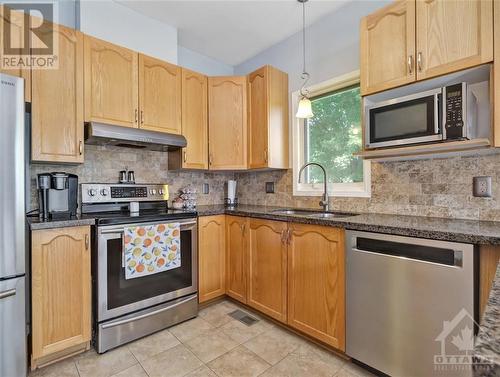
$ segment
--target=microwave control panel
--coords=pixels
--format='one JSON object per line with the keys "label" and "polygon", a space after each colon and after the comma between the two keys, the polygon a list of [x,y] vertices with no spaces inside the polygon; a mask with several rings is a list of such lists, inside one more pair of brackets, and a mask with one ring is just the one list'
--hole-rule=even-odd
{"label": "microwave control panel", "polygon": [[465,107],[464,100],[466,93],[466,83],[458,83],[460,84],[451,85],[444,88],[445,107],[444,110],[445,114],[444,139],[460,139],[466,137],[464,124],[465,116]]}

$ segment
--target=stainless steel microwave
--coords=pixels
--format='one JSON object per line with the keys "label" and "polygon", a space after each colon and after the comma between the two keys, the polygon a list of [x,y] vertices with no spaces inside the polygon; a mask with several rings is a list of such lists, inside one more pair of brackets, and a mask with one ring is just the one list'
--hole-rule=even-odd
{"label": "stainless steel microwave", "polygon": [[439,142],[444,140],[471,139],[475,118],[476,99],[472,93],[467,94],[467,84],[463,82],[444,87],[385,101],[370,105],[365,107],[365,143],[367,148],[374,148],[409,145],[421,143]]}

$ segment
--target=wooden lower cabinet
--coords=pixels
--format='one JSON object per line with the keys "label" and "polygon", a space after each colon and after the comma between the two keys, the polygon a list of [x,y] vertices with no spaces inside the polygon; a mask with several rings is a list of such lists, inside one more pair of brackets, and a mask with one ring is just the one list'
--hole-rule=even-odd
{"label": "wooden lower cabinet", "polygon": [[288,250],[288,324],[293,327],[323,342],[343,351],[345,350],[345,267],[344,232],[342,229],[323,226],[296,224],[290,224],[290,234]]}
{"label": "wooden lower cabinet", "polygon": [[248,276],[247,304],[252,307],[262,312],[279,321],[286,322],[287,314],[287,247],[285,241],[285,236],[287,228],[287,223],[283,222],[257,219],[249,219]]}
{"label": "wooden lower cabinet", "polygon": [[247,286],[246,282],[247,276],[247,259],[248,239],[247,235],[248,229],[248,218],[232,216],[226,216],[226,294],[234,299],[243,303],[247,303]]}
{"label": "wooden lower cabinet", "polygon": [[490,293],[496,273],[497,267],[500,262],[500,246],[488,245],[480,245],[479,262],[479,276],[480,274],[479,283],[479,315],[481,319],[489,299]]}
{"label": "wooden lower cabinet", "polygon": [[31,365],[32,369],[76,352],[88,349],[91,338],[91,279],[90,262],[91,258],[90,243],[90,228],[86,226],[43,230],[32,231],[32,346]]}
{"label": "wooden lower cabinet", "polygon": [[226,251],[225,244],[225,215],[217,215],[211,216],[200,217],[198,225],[199,227],[198,235],[199,247],[198,265],[199,275],[199,301],[200,303],[225,295],[225,255]]}

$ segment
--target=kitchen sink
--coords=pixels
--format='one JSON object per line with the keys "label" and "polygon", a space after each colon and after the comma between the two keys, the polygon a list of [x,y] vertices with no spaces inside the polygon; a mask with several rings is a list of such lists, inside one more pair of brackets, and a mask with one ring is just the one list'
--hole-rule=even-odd
{"label": "kitchen sink", "polygon": [[316,218],[322,218],[326,219],[331,218],[341,218],[355,216],[359,214],[351,213],[339,212],[331,211],[325,212],[312,210],[296,209],[281,209],[277,210],[271,211],[271,213],[283,215],[294,215],[311,217]]}

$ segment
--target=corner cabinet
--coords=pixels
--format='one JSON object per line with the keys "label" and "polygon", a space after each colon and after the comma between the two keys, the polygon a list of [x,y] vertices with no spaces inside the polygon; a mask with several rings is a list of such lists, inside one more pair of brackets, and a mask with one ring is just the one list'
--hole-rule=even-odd
{"label": "corner cabinet", "polygon": [[414,64],[415,52],[415,0],[402,0],[389,5],[362,19],[360,29],[360,47],[361,93],[364,95],[403,85],[415,81],[416,77]]}
{"label": "corner cabinet", "polygon": [[[4,34],[6,30],[10,30],[12,44],[16,46],[22,46],[21,40],[23,40],[24,32],[24,27],[23,29],[25,18],[24,13],[17,11],[11,10],[4,5],[0,5],[0,57],[3,58],[4,46],[7,37]],[[24,94],[26,103],[31,101],[31,69],[21,69],[17,67],[13,69],[0,69],[0,73],[8,74],[9,75],[22,78],[25,80],[24,85]],[[29,54],[29,45],[24,48],[24,53]]]}
{"label": "corner cabinet", "polygon": [[248,254],[248,221],[245,217],[226,216],[226,294],[234,299],[243,303],[247,303],[247,271],[246,271],[248,264],[247,260]]}
{"label": "corner cabinet", "polygon": [[225,251],[225,215],[210,216],[200,217],[198,223],[198,230],[199,252],[198,259],[199,281],[199,301],[200,303],[225,295]]}
{"label": "corner cabinet", "polygon": [[362,19],[360,29],[361,94],[366,95],[403,85],[408,83],[442,75],[493,61],[493,0],[464,0],[458,1],[436,0],[400,0],[381,9]]}
{"label": "corner cabinet", "polygon": [[242,170],[247,168],[247,101],[246,76],[228,76],[226,77],[209,77],[208,82],[209,126],[209,169],[214,170]]}
{"label": "corner cabinet", "polygon": [[138,79],[138,53],[96,38],[85,36],[84,44],[85,110],[85,121],[90,122],[92,121],[137,128],[139,124]]}
{"label": "corner cabinet", "polygon": [[285,240],[285,236],[287,229],[287,223],[277,221],[254,219],[249,219],[249,223],[248,270],[248,289],[247,304],[277,320],[286,323],[287,309],[287,248]]}
{"label": "corner cabinet", "polygon": [[267,65],[248,75],[248,165],[249,169],[258,168],[266,168],[285,169],[289,168],[288,131],[289,116],[288,111],[288,75],[271,66]]}
{"label": "corner cabinet", "polygon": [[293,327],[323,342],[343,351],[345,350],[345,267],[344,233],[343,229],[321,226],[297,224],[291,223],[288,251],[288,324]]}
{"label": "corner cabinet", "polygon": [[76,163],[84,163],[83,142],[84,135],[83,124],[84,113],[83,104],[84,85],[83,60],[83,35],[79,32],[59,25],[55,30],[50,24],[45,24],[46,30],[38,31],[57,37],[59,59],[57,69],[36,69],[32,71],[32,161]]}
{"label": "corner cabinet", "polygon": [[139,54],[139,82],[140,128],[156,131],[165,132],[176,134],[181,134],[181,84],[182,86],[181,68],[177,66],[145,55]]}
{"label": "corner cabinet", "polygon": [[32,231],[32,369],[60,358],[89,348],[89,343],[91,339],[91,315],[90,228],[86,226],[44,230]]}
{"label": "corner cabinet", "polygon": [[206,76],[187,69],[182,69],[182,134],[188,141],[187,146],[183,149],[181,167],[188,169],[208,169],[208,88],[208,80]]}

